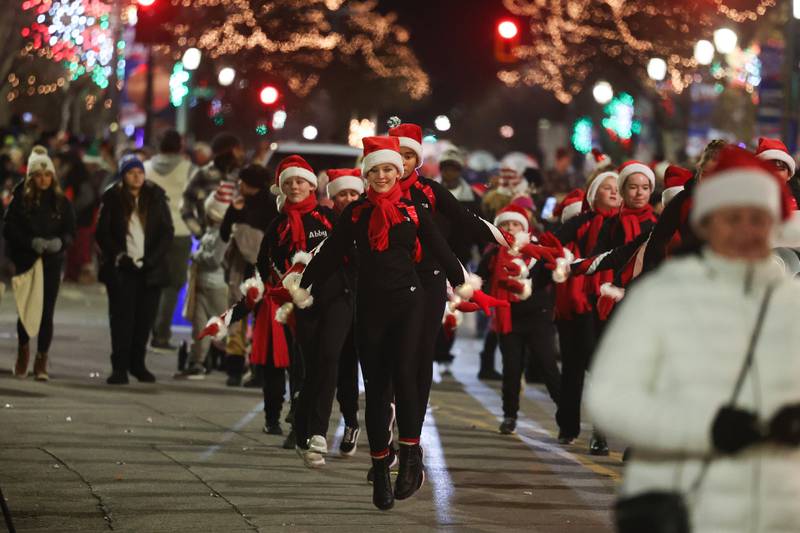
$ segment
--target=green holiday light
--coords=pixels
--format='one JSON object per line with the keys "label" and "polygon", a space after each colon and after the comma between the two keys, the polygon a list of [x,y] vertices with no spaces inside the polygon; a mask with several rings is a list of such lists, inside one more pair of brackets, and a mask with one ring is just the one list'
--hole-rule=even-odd
{"label": "green holiday light", "polygon": [[592,120],[588,117],[582,117],[574,123],[571,139],[572,144],[575,150],[584,154],[592,150],[592,135],[593,125]]}

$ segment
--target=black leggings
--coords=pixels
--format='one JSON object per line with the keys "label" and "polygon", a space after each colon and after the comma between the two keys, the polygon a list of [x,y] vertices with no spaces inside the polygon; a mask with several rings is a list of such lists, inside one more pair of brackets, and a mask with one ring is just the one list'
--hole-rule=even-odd
{"label": "black leggings", "polygon": [[359,427],[357,415],[359,406],[358,405],[359,390],[358,383],[358,370],[359,366],[353,324],[351,323],[346,341],[339,360],[339,375],[336,396],[346,426],[353,427]]}
{"label": "black leggings", "polygon": [[572,319],[557,321],[561,351],[562,367],[561,396],[556,416],[561,436],[569,438],[576,438],[580,435],[581,404],[585,373],[588,369],[595,345],[594,318],[593,313],[576,314]]}
{"label": "black leggings", "polygon": [[379,456],[387,452],[390,436],[389,421],[391,414],[392,389],[396,404],[396,413],[401,442],[418,442],[423,421],[419,415],[419,389],[417,385],[422,355],[418,349],[424,311],[424,296],[421,287],[417,286],[388,292],[378,292],[365,289],[358,292],[356,327],[358,352],[362,362],[366,392],[366,425],[370,449],[374,456]]}
{"label": "black leggings", "polygon": [[[59,258],[53,259],[43,259],[43,293],[42,316],[39,330],[37,338],[37,351],[40,353],[47,353],[51,345],[53,334],[53,318],[60,285],[62,266],[63,261]],[[24,345],[30,343],[30,338],[21,321],[18,318],[17,325],[17,331],[19,344]]]}
{"label": "black leggings", "polygon": [[332,405],[338,380],[339,360],[353,322],[353,307],[349,295],[342,295],[325,304],[318,312],[315,310],[301,311],[297,313],[296,329],[305,365],[305,378],[297,402],[294,426],[298,442],[304,444],[309,437],[316,435],[326,436],[332,409]]}
{"label": "black leggings", "polygon": [[436,275],[421,277],[424,291],[424,309],[422,313],[422,323],[416,350],[419,355],[419,368],[417,376],[418,392],[417,406],[419,410],[420,429],[423,425],[432,383],[432,368],[437,345],[437,338],[442,328],[442,320],[447,299],[447,282],[443,271],[439,271]]}
{"label": "black leggings", "polygon": [[146,282],[146,273],[123,271],[116,274],[113,280],[107,283],[112,348],[111,361],[114,374],[131,372],[137,374],[145,370],[145,359],[147,342],[154,323],[161,291],[159,287],[148,286]]}
{"label": "black leggings", "polygon": [[555,357],[555,334],[552,321],[552,310],[543,308],[535,315],[526,320],[528,327],[522,332],[514,332],[498,335],[503,364],[503,382],[502,393],[504,416],[508,418],[516,418],[519,410],[521,379],[525,365],[526,346],[533,361],[541,371],[548,391],[553,401],[558,404],[560,397],[561,380]]}
{"label": "black leggings", "polygon": [[266,365],[259,365],[263,378],[262,390],[264,403],[265,420],[268,425],[279,423],[286,390],[286,368],[276,368],[274,364],[274,359],[272,354],[268,354]]}

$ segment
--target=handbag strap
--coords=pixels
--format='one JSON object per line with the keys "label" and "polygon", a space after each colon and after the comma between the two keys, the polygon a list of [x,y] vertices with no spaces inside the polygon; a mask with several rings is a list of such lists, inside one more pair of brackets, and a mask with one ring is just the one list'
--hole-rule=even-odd
{"label": "handbag strap", "polygon": [[[735,405],[740,393],[749,370],[752,366],[756,347],[763,327],[763,324],[771,297],[774,291],[774,285],[769,285],[766,290],[758,313],[755,326],[751,335],[745,358],[740,371],[730,400],[729,405]],[[698,476],[690,488],[690,493],[697,493],[710,465],[711,458],[707,457],[704,461]]]}

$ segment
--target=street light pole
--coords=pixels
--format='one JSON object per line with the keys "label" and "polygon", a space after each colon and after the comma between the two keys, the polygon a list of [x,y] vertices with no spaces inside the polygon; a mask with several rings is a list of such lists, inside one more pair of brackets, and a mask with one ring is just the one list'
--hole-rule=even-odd
{"label": "street light pole", "polygon": [[154,78],[153,72],[154,66],[153,44],[147,44],[147,62],[146,77],[145,106],[146,118],[144,134],[144,142],[146,146],[152,141],[153,115],[154,86],[153,88]]}

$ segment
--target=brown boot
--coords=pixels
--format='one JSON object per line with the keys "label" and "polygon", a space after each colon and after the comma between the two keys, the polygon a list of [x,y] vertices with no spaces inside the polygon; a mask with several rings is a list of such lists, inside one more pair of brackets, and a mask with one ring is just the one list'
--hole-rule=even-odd
{"label": "brown boot", "polygon": [[40,352],[36,354],[34,365],[34,371],[33,371],[36,381],[48,381],[49,377],[47,373],[47,367],[48,357],[47,353],[42,353]]}
{"label": "brown boot", "polygon": [[14,375],[19,378],[23,379],[27,377],[30,355],[29,344],[20,344],[18,347],[18,354],[14,370]]}

